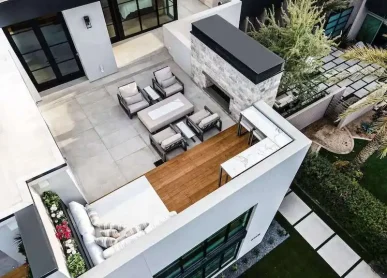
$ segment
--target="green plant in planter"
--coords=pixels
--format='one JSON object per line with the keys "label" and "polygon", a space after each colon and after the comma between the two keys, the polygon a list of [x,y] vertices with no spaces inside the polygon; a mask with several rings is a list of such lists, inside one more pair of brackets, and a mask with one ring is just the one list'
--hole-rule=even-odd
{"label": "green plant in planter", "polygon": [[60,202],[60,197],[55,193],[51,191],[47,191],[43,193],[41,197],[45,206],[49,208],[50,207],[53,205],[54,205],[58,206]]}
{"label": "green plant in planter", "polygon": [[79,253],[78,253],[68,256],[67,261],[67,266],[71,276],[74,278],[79,276],[85,272],[86,272],[86,267],[85,262]]}
{"label": "green plant in planter", "polygon": [[268,240],[268,242],[270,245],[274,243],[274,240],[271,236]]}
{"label": "green plant in planter", "polygon": [[233,264],[231,268],[233,272],[234,270],[234,272],[238,271],[238,264],[236,263],[234,264]]}
{"label": "green plant in planter", "polygon": [[15,244],[18,246],[18,252],[23,255],[26,259],[27,269],[28,267],[27,277],[25,278],[33,278],[32,272],[30,267],[29,264],[24,245],[22,238],[20,234],[18,234],[14,239]]}

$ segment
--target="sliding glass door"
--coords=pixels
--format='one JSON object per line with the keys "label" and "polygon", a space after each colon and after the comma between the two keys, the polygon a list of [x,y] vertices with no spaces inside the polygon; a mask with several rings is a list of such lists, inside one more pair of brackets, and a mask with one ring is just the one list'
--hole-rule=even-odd
{"label": "sliding glass door", "polygon": [[101,0],[102,7],[109,34],[112,42],[116,42],[152,29],[159,27],[164,24],[177,19],[177,0]]}
{"label": "sliding glass door", "polygon": [[61,15],[51,15],[3,28],[8,39],[19,59],[38,91],[44,90],[80,77],[84,75],[81,64],[78,58],[70,37]]}

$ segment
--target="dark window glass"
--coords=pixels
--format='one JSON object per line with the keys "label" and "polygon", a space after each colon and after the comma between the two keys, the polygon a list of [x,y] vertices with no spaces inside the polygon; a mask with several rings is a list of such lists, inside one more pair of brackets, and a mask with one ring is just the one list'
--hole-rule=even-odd
{"label": "dark window glass", "polygon": [[365,43],[372,43],[378,31],[382,24],[382,21],[370,15],[367,15],[359,32],[356,39]]}
{"label": "dark window glass", "polygon": [[222,257],[218,256],[208,263],[205,267],[205,277],[210,277],[214,274],[220,270],[220,264],[221,258]]}
{"label": "dark window glass", "polygon": [[161,274],[157,275],[158,278],[173,278],[179,276],[181,272],[180,265],[179,267],[178,261],[175,262],[169,266],[165,269],[163,271]]}
{"label": "dark window glass", "polygon": [[197,270],[196,271],[186,277],[187,278],[202,278],[203,276],[203,269],[201,268]]}
{"label": "dark window glass", "polygon": [[42,48],[33,30],[29,30],[21,33],[18,33],[12,36],[13,39],[18,48],[22,55],[23,54],[28,53]]}
{"label": "dark window glass", "polygon": [[184,255],[182,258],[183,269],[187,269],[188,268],[197,262],[204,257],[204,253],[203,244],[200,244]]}
{"label": "dark window glass", "polygon": [[150,12],[152,13],[149,13],[142,15],[141,16],[142,29],[145,30],[153,28],[157,26],[158,24],[157,18],[157,14],[154,12]]}
{"label": "dark window glass", "polygon": [[209,253],[225,242],[226,234],[226,228],[224,228],[222,229],[213,235],[208,239],[207,240],[207,247],[206,252]]}
{"label": "dark window glass", "polygon": [[245,214],[239,217],[233,221],[229,224],[230,226],[229,233],[229,237],[231,237],[241,230],[247,226],[248,217],[248,213],[245,213]]}
{"label": "dark window glass", "polygon": [[228,248],[224,253],[222,262],[221,267],[223,267],[225,266],[233,260],[236,256],[237,251],[240,243],[239,242],[234,245]]}

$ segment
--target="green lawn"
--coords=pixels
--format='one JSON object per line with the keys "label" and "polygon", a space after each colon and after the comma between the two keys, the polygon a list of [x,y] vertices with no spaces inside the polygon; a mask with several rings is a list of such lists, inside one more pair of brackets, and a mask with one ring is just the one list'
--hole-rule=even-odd
{"label": "green lawn", "polygon": [[[387,204],[387,180],[386,176],[387,166],[387,158],[380,159],[375,153],[365,164],[361,169],[364,175],[360,182],[361,185],[374,195],[374,196],[385,204]],[[350,154],[344,155],[340,155],[332,153],[322,148],[319,153],[324,156],[333,162],[339,160],[346,160],[351,161],[356,155],[369,141],[363,140],[355,139],[355,145],[354,149]]]}
{"label": "green lawn", "polygon": [[276,219],[289,233],[290,237],[263,258],[243,274],[241,277],[246,278],[256,278],[260,277],[269,278],[337,278],[339,277],[331,268],[305,240],[300,236],[296,230],[292,227],[281,217],[277,216]]}

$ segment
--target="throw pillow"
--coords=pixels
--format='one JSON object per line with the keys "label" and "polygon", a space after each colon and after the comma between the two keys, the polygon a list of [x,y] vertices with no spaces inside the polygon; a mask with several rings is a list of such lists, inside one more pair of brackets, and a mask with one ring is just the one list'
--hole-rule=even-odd
{"label": "throw pillow", "polygon": [[89,218],[93,226],[98,226],[100,219],[97,212],[92,208],[88,205],[86,207],[86,211]]}
{"label": "throw pillow", "polygon": [[207,117],[202,120],[201,121],[198,126],[202,129],[206,127],[214,122],[215,122],[220,118],[218,114],[216,113],[213,114]]}
{"label": "throw pillow", "polygon": [[103,256],[106,260],[107,259],[112,256],[116,253],[122,250],[132,243],[134,241],[140,237],[144,236],[145,235],[144,231],[141,231],[137,233],[137,234],[125,239],[125,240],[122,241],[103,251]]}
{"label": "throw pillow", "polygon": [[145,230],[149,225],[149,223],[142,223],[134,227],[127,229],[126,229],[121,232],[120,231],[120,235],[117,239],[119,242],[126,238],[130,237],[141,231]]}
{"label": "throw pillow", "polygon": [[95,230],[91,222],[85,209],[82,205],[74,201],[69,203],[69,208],[72,215],[81,235],[87,234],[87,233],[91,234],[95,234]]}
{"label": "throw pillow", "polygon": [[118,88],[119,91],[122,97],[125,98],[130,97],[140,92],[138,92],[136,81],[131,83],[126,85]]}
{"label": "throw pillow", "polygon": [[115,229],[105,229],[107,230],[102,230],[100,231],[101,235],[101,236],[106,237],[118,238],[120,235],[120,233]]}
{"label": "throw pillow", "polygon": [[162,141],[161,146],[164,150],[165,150],[172,145],[182,140],[182,135],[179,133],[176,134]]}
{"label": "throw pillow", "polygon": [[139,93],[135,95],[130,97],[124,98],[126,102],[127,105],[129,105],[139,102],[143,100],[143,97],[141,93]]}
{"label": "throw pillow", "polygon": [[118,242],[117,239],[109,237],[97,237],[99,238],[95,238],[95,242],[100,246],[104,248],[108,248],[112,246]]}
{"label": "throw pillow", "polygon": [[86,234],[82,236],[87,250],[95,266],[101,263],[105,260],[103,256],[103,251],[102,247],[98,245],[95,241],[95,237],[93,235],[89,234]]}
{"label": "throw pillow", "polygon": [[108,223],[98,223],[97,228],[98,226],[101,230],[112,229],[116,229],[117,231],[121,231],[125,229],[125,226],[120,224],[115,224],[107,222]]}
{"label": "throw pillow", "polygon": [[177,81],[175,76],[172,77],[165,80],[161,81],[161,85],[163,88],[167,88],[176,83]]}
{"label": "throw pillow", "polygon": [[159,84],[161,84],[161,81],[163,81],[167,79],[172,77],[173,76],[171,72],[170,67],[166,67],[162,69],[161,69],[154,73],[156,79]]}

